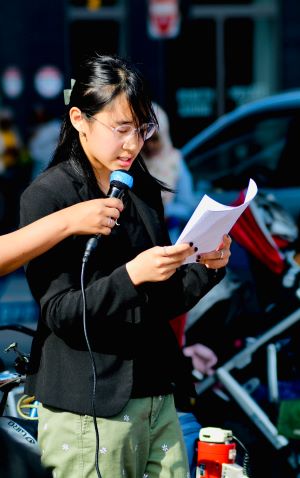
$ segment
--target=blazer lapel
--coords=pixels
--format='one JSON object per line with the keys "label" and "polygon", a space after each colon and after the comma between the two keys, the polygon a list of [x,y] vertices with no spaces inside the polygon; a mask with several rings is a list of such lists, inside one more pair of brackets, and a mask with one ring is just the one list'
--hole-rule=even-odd
{"label": "blazer lapel", "polygon": [[147,204],[131,191],[127,191],[134,203],[141,218],[152,241],[154,245],[158,245],[162,244],[163,239],[161,233],[161,225],[156,211]]}
{"label": "blazer lapel", "polygon": [[[154,245],[163,245],[163,239],[161,229],[161,225],[156,210],[152,208],[136,195],[133,191],[129,190],[128,193],[136,207],[137,210]],[[86,183],[83,183],[79,189],[79,193],[83,200],[89,199],[93,199],[98,197],[102,197],[99,191],[99,195],[92,194],[88,187]]]}

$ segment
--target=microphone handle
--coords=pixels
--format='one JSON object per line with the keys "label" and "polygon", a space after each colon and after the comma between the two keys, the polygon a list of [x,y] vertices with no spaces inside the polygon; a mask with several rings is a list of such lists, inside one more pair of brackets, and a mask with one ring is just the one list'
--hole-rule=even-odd
{"label": "microphone handle", "polygon": [[83,257],[82,262],[85,263],[87,262],[91,252],[96,248],[99,240],[101,236],[101,234],[97,234],[99,235],[94,236],[87,241],[85,251]]}
{"label": "microphone handle", "polygon": [[[86,246],[82,261],[84,263],[86,263],[92,251],[97,247],[101,234],[98,234],[88,240]],[[109,191],[107,195],[107,197],[111,198],[115,198],[122,199],[126,190],[126,188],[120,188],[112,184]]]}
{"label": "microphone handle", "polygon": [[112,184],[108,192],[107,197],[110,198],[115,198],[122,199],[126,190],[126,188],[120,188]]}

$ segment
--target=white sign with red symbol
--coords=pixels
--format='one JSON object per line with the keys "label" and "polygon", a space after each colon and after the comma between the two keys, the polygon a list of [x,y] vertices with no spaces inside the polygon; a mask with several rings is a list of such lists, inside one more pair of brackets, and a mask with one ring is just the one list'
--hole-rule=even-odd
{"label": "white sign with red symbol", "polygon": [[46,98],[53,98],[57,96],[61,92],[63,88],[63,77],[60,71],[57,67],[48,65],[50,66],[45,66],[39,69],[36,74],[34,80],[34,84],[37,91],[40,95]]}
{"label": "white sign with red symbol", "polygon": [[4,94],[10,98],[17,98],[22,93],[24,85],[20,69],[16,67],[11,66],[4,71],[2,75],[2,86]]}
{"label": "white sign with red symbol", "polygon": [[162,39],[163,38],[174,38],[178,35],[180,28],[180,21],[179,0],[148,0],[148,29],[150,37]]}

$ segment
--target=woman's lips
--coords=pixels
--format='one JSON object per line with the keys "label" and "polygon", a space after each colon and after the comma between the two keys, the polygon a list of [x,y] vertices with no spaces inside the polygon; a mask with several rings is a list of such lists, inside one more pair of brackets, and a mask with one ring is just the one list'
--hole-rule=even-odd
{"label": "woman's lips", "polygon": [[131,165],[131,164],[133,160],[133,158],[132,157],[128,158],[130,157],[119,157],[118,160],[122,165],[127,165],[125,166]]}

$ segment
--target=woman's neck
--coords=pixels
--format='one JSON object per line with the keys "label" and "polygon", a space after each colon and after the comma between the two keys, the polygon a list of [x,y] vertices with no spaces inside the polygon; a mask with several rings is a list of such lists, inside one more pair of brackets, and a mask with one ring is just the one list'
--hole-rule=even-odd
{"label": "woman's neck", "polygon": [[100,175],[99,172],[97,172],[94,168],[94,172],[96,179],[97,183],[102,192],[106,195],[108,192],[110,185],[110,175],[107,176],[103,174]]}

